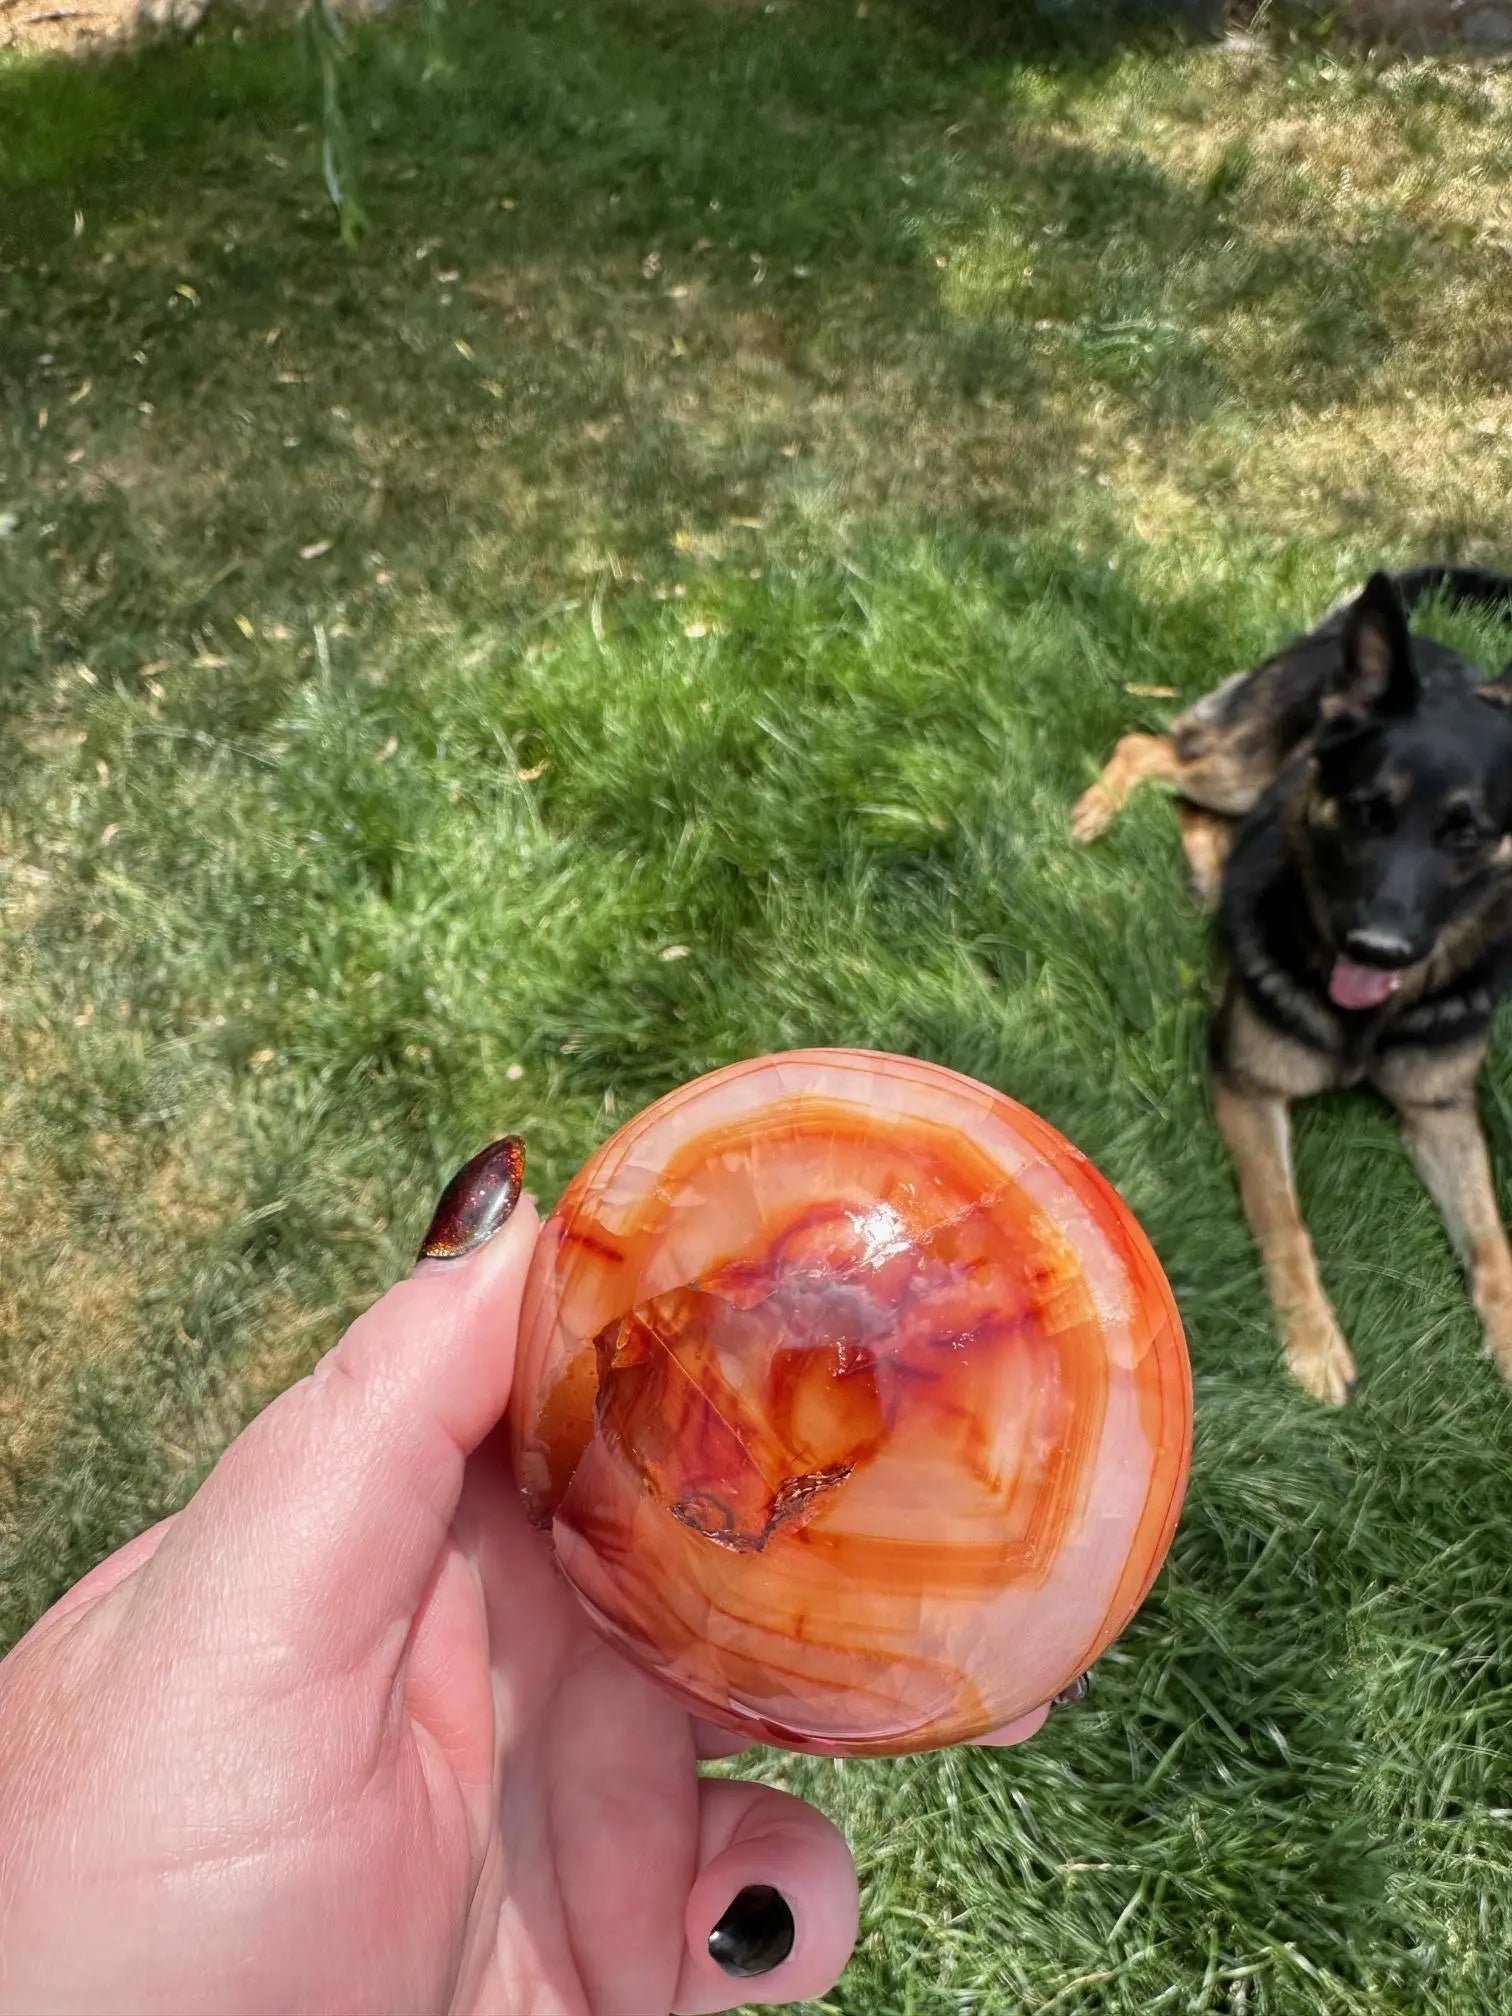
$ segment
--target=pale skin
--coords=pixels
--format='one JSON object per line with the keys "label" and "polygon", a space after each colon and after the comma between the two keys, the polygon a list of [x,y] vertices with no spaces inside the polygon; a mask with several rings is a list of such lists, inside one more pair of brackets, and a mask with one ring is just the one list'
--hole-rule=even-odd
{"label": "pale skin", "polygon": [[[370,2016],[659,2016],[808,2000],[828,1991],[846,1964],[857,1930],[857,1878],[843,1838],[815,1809],[770,1787],[698,1777],[698,1760],[739,1746],[691,1718],[597,1639],[524,1516],[498,1428],[509,1395],[521,1287],[539,1222],[527,1198],[499,1234],[462,1259],[425,1262],[356,1323],[314,1371],[250,1423],[182,1511],[125,1546],[65,1595],[0,1664],[0,2016]],[[747,1885],[773,1885],[792,1907],[791,1954],[757,1979],[732,1979],[709,1954],[709,1931]],[[1043,1710],[991,1740],[1017,1742],[1043,1723]]]}

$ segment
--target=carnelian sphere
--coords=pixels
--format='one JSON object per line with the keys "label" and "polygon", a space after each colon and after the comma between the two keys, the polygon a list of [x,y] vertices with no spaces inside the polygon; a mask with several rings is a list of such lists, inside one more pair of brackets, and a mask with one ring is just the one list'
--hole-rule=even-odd
{"label": "carnelian sphere", "polygon": [[697,1080],[642,1111],[590,1158],[544,1226],[527,1281],[512,1421],[518,1478],[568,1580],[606,1636],[699,1714],[756,1740],[823,1755],[921,1751],[982,1736],[1048,1701],[1100,1656],[1142,1603],[1169,1547],[1188,1475],[1191,1383],[1179,1316],[1162,1271],[1138,1224],[1108,1182],[1053,1128],[1002,1094],[938,1065],[853,1050],[808,1050],[738,1064]]}

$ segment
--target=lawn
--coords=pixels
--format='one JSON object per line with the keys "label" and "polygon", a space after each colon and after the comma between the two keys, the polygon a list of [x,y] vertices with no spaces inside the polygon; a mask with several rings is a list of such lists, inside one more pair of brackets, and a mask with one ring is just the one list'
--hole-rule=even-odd
{"label": "lawn", "polygon": [[[764,1763],[846,1825],[864,1874],[864,1931],[833,2016],[1009,2016],[1009,2012],[1481,2012],[1512,2008],[1512,1424],[1441,1232],[1384,1114],[1359,1099],[1316,1106],[1299,1126],[1299,1183],[1363,1385],[1340,1417],[1288,1384],[1201,1079],[1212,955],[1184,893],[1171,807],[1151,796],[1096,850],[1071,847],[1064,812],[1112,742],[1286,639],[1380,561],[1512,557],[1512,76],[1445,65],[1366,66],[1307,49],[1205,50],[1031,39],[998,11],[911,0],[521,0],[390,20],[360,41],[342,79],[368,232],[344,247],[321,182],[319,76],[289,33],[227,35],[90,65],[0,60],[0,1646],[106,1550],[181,1501],[227,1439],[407,1263],[441,1181],[485,1139],[518,1128],[544,1202],[619,1118],[727,1059],[817,1041],[916,1052],[1005,1087],[1069,1132],[1124,1190],[1164,1258],[1187,1321],[1199,1400],[1193,1490],[1166,1574],[1094,1690],[1029,1749],[879,1764]],[[1512,1179],[1512,1051],[1487,1074],[1492,1152]],[[1439,629],[1491,657],[1499,639],[1460,619]]]}

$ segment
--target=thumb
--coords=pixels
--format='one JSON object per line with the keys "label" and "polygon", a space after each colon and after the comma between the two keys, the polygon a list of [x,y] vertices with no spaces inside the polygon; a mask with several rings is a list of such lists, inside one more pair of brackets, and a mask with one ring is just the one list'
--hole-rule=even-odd
{"label": "thumb", "polygon": [[[700,1783],[699,1867],[686,1910],[687,1947],[674,2001],[679,2016],[703,2016],[753,2002],[797,2003],[827,1995],[849,1960],[858,1930],[858,1888],[855,1867],[843,1837],[828,1819],[796,1797],[769,1786],[730,1779],[710,1779]],[[740,1985],[759,1975],[759,1986]]]}
{"label": "thumb", "polygon": [[458,1174],[442,1199],[416,1271],[360,1317],[309,1376],[282,1394],[238,1436],[160,1541],[140,1594],[168,1600],[186,1584],[220,1599],[214,1613],[233,1620],[236,1633],[271,1652],[296,1644],[302,1660],[348,1669],[373,1655],[397,1657],[452,1524],[468,1458],[502,1417],[511,1389],[523,1286],[539,1223],[532,1201],[521,1198],[523,1146],[513,1137],[482,1152]]}

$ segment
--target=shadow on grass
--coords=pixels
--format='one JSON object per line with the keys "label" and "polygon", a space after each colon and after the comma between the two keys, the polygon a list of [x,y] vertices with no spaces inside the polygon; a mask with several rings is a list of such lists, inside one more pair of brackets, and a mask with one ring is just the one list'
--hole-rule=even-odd
{"label": "shadow on grass", "polygon": [[[434,595],[462,616],[530,612],[562,582],[675,575],[680,556],[783,512],[1034,527],[1057,513],[1092,415],[1152,443],[1228,407],[1268,409],[1280,384],[1319,406],[1359,389],[1391,351],[1391,276],[1425,254],[1403,226],[1342,248],[1295,219],[1238,147],[1196,179],[1179,178],[1136,145],[1077,137],[1080,97],[1128,60],[1129,29],[1006,31],[989,56],[952,7],[749,11],[697,5],[555,7],[537,0],[500,18],[479,10],[447,24],[442,41],[397,20],[367,35],[345,77],[372,232],[354,253],[341,249],[321,185],[314,76],[290,35],[216,36],[73,67],[47,63],[0,72],[0,176],[10,254],[0,286],[0,342],[21,363],[6,397],[8,506],[20,516],[4,598],[0,693],[87,653],[96,676],[122,677],[183,648],[218,656],[237,613],[307,623],[313,602],[352,625],[383,594]],[[257,721],[281,688],[254,668],[215,704],[227,734]]]}
{"label": "shadow on grass", "polygon": [[911,10],[923,21],[977,55],[992,60],[1036,60],[1065,72],[1097,70],[1129,47],[1166,51],[1187,40],[1207,40],[1222,34],[1229,0],[1024,0],[906,0]]}

